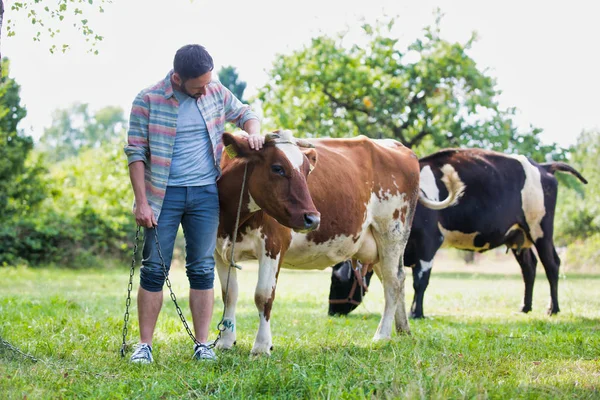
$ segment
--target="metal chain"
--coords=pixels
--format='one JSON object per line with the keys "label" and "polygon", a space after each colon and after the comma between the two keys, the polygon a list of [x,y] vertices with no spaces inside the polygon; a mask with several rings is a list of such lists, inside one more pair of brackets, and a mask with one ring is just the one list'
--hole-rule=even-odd
{"label": "metal chain", "polygon": [[16,353],[17,353],[23,357],[28,359],[36,363],[41,361],[43,364],[44,362],[37,358],[20,350],[20,349],[16,347],[4,340],[4,339],[0,338],[0,341],[2,344],[4,346]]}
{"label": "metal chain", "polygon": [[24,352],[15,346],[0,337],[0,343],[4,346],[10,350],[31,361],[35,363],[40,363],[44,364],[47,368],[57,367],[64,371],[67,371],[100,377],[106,377],[113,378],[117,377],[117,375],[97,373],[70,367],[64,367],[58,364],[45,361],[45,360],[37,358],[29,354]]}
{"label": "metal chain", "polygon": [[135,268],[136,256],[138,247],[139,239],[139,235],[141,227],[138,225],[136,231],[133,252],[128,286],[127,291],[127,295],[125,311],[124,316],[124,323],[122,333],[123,336],[122,341],[122,345],[120,351],[121,357],[125,357],[126,343],[127,332],[128,332],[127,326],[129,319],[129,309],[131,302],[131,293],[133,285],[133,279]]}

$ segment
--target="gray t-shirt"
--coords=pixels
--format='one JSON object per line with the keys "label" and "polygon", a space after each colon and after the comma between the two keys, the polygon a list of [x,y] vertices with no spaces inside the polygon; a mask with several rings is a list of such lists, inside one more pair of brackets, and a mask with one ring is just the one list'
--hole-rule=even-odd
{"label": "gray t-shirt", "polygon": [[179,109],[175,141],[168,182],[168,186],[201,186],[215,183],[218,175],[218,171],[215,164],[211,142],[205,121],[200,112],[196,100],[179,91],[173,91],[179,102]]}

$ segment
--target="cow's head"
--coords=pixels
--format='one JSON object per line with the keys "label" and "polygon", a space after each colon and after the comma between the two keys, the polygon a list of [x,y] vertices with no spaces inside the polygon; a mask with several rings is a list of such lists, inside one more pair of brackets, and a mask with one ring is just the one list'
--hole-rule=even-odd
{"label": "cow's head", "polygon": [[329,306],[328,315],[347,315],[361,303],[365,294],[365,289],[364,285],[369,286],[373,271],[367,271],[363,285],[359,283],[358,279],[362,280],[362,276],[353,269],[352,260],[347,260],[332,267],[332,272],[329,299]]}
{"label": "cow's head", "polygon": [[245,162],[250,163],[249,174],[247,182],[248,192],[258,207],[281,224],[300,232],[308,232],[318,228],[320,221],[320,215],[313,202],[308,188],[307,177],[316,164],[317,160],[317,151],[313,148],[308,148],[309,144],[293,137],[291,131],[278,131],[265,135],[265,144],[261,151],[251,150],[245,138],[227,133],[223,134],[223,141],[226,153],[231,157],[243,158]]}

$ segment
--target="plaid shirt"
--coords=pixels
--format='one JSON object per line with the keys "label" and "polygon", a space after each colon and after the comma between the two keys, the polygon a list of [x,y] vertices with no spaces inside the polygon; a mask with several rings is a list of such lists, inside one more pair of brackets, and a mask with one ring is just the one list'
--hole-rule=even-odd
{"label": "plaid shirt", "polygon": [[[145,184],[147,199],[158,219],[166,191],[175,140],[179,104],[174,94],[171,82],[172,70],[164,79],[153,86],[143,90],[138,94],[133,103],[130,117],[128,135],[128,143],[124,148],[129,164],[138,161],[143,161],[145,165]],[[224,125],[226,121],[234,123],[242,130],[246,121],[259,118],[248,106],[242,103],[225,87],[219,81],[213,81],[206,88],[206,93],[197,100],[198,107],[206,123],[212,146],[215,165],[220,174],[220,162],[222,150],[222,135],[224,131]]]}

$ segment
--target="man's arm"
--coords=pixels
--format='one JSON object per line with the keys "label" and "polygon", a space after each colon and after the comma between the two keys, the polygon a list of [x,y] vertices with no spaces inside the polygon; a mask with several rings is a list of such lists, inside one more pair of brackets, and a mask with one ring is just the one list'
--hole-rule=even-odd
{"label": "man's arm", "polygon": [[139,226],[151,227],[157,225],[154,214],[147,200],[145,186],[145,163],[149,162],[148,124],[149,116],[149,112],[148,105],[141,94],[135,98],[131,111],[128,134],[128,142],[124,150],[128,157],[129,173],[135,198],[135,209],[134,211],[136,222]]}
{"label": "man's arm", "polygon": [[244,104],[228,89],[219,82],[217,82],[222,92],[225,110],[225,116],[227,121],[232,122],[249,134],[247,138],[250,148],[253,149],[258,150],[262,148],[264,143],[264,137],[260,134],[261,126],[258,116],[251,110],[250,106]]}

